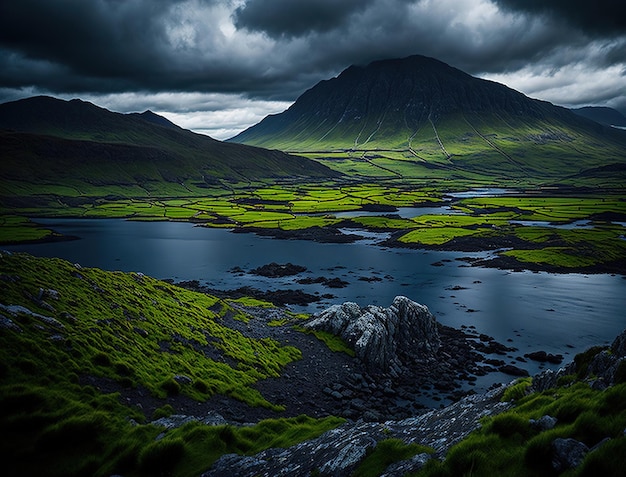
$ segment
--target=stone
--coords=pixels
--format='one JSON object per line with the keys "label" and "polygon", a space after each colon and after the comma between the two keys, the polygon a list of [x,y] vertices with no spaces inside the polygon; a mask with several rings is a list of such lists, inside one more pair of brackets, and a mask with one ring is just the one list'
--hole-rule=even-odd
{"label": "stone", "polygon": [[514,376],[525,377],[529,376],[529,374],[527,370],[514,366],[515,365],[506,364],[506,365],[499,367],[498,370],[503,373],[506,374]]}
{"label": "stone", "polygon": [[207,425],[216,426],[228,424],[224,417],[215,412],[212,412],[203,417],[192,416],[176,414],[167,417],[163,417],[153,421],[149,424],[160,427],[163,427],[167,430],[180,427],[190,422],[199,422]]}
{"label": "stone", "polygon": [[295,275],[303,272],[307,270],[306,267],[290,263],[284,264],[279,264],[273,261],[272,263],[264,265],[260,267],[253,269],[250,273],[270,278],[276,278]]}
{"label": "stone", "polygon": [[388,372],[393,369],[396,374],[402,369],[401,362],[406,357],[424,359],[433,358],[441,345],[437,322],[426,306],[418,304],[403,296],[397,296],[389,308],[370,305],[362,309],[357,303],[347,302],[340,305],[335,305],[316,315],[304,327],[329,332],[340,337],[353,348],[358,358],[373,372]]}
{"label": "stone", "polygon": [[379,477],[403,477],[408,474],[417,472],[423,468],[432,457],[430,454],[422,453],[414,456],[410,459],[396,462],[387,467],[383,474]]}
{"label": "stone", "polygon": [[571,438],[557,438],[552,443],[552,458],[551,463],[554,470],[558,472],[562,472],[569,469],[577,467],[583,460],[589,450],[587,446],[583,443]]}
{"label": "stone", "polygon": [[192,383],[192,379],[189,377],[185,375],[175,375],[173,378],[178,384],[183,385],[189,385]]}
{"label": "stone", "polygon": [[0,315],[0,328],[2,328],[18,332],[22,332],[22,329],[9,318],[3,315]]}
{"label": "stone", "polygon": [[626,328],[621,334],[616,337],[611,346],[611,350],[617,358],[624,357],[626,356]]}
{"label": "stone", "polygon": [[543,415],[540,419],[536,420],[534,419],[530,419],[530,425],[536,429],[543,431],[553,429],[557,423],[557,419],[553,417],[548,415]]}
{"label": "stone", "polygon": [[28,315],[37,319],[49,326],[60,329],[64,328],[63,324],[54,318],[36,313],[25,307],[20,305],[6,305],[0,304],[0,309],[12,315],[12,316],[16,316],[19,314],[23,314]]}
{"label": "stone", "polygon": [[554,364],[560,364],[563,360],[563,356],[559,354],[557,355],[545,352],[546,351],[537,351],[533,352],[523,355],[532,360],[540,362],[548,362]]}

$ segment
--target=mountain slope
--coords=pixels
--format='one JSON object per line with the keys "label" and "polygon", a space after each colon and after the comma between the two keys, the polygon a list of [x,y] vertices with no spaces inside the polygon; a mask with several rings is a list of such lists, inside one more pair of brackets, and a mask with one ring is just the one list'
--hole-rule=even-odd
{"label": "mountain slope", "polygon": [[494,173],[506,176],[526,176],[561,177],[565,174],[581,174],[588,169],[626,162],[626,134],[602,126],[549,103],[531,99],[501,84],[476,78],[432,58],[413,56],[404,59],[377,61],[364,67],[351,66],[335,78],[321,82],[306,92],[285,112],[271,116],[236,136],[229,141],[293,151],[391,151],[405,153],[401,158],[432,166],[463,169],[483,173]]}
{"label": "mountain slope", "polygon": [[128,114],[115,113],[80,100],[64,101],[47,97],[36,97],[0,105],[0,156],[2,160],[0,178],[16,183],[37,184],[137,186],[149,190],[156,190],[165,183],[185,184],[185,187],[205,187],[222,179],[234,181],[246,181],[266,178],[325,177],[336,174],[324,166],[310,160],[260,148],[226,143],[185,130],[151,112]]}

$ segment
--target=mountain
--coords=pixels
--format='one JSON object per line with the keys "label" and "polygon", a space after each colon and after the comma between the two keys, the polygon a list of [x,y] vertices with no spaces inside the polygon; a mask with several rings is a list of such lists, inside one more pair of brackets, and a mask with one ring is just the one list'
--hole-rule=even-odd
{"label": "mountain", "polygon": [[574,113],[602,124],[609,126],[626,127],[626,117],[621,113],[613,108],[605,107],[594,107],[590,106],[575,109],[571,109]]}
{"label": "mountain", "polygon": [[260,148],[222,142],[178,127],[166,119],[151,112],[127,114],[115,113],[78,99],[66,101],[48,97],[34,97],[0,105],[0,156],[2,160],[0,179],[15,184],[30,184],[34,187],[53,184],[76,187],[81,191],[94,186],[119,186],[150,191],[167,188],[172,184],[183,185],[184,189],[204,188],[222,179],[230,181],[248,181],[266,178],[325,177],[337,174],[319,163],[307,159]]}
{"label": "mountain", "polygon": [[301,95],[291,107],[282,113],[269,116],[228,141],[292,151],[305,152],[335,151],[373,153],[391,158],[390,151],[405,161],[410,160],[418,165],[501,175],[508,177],[562,177],[566,174],[585,174],[610,164],[621,168],[626,162],[626,135],[583,118],[564,108],[530,98],[501,84],[473,77],[436,59],[419,56],[409,58],[376,61],[366,66],[351,66],[334,79],[322,81]]}

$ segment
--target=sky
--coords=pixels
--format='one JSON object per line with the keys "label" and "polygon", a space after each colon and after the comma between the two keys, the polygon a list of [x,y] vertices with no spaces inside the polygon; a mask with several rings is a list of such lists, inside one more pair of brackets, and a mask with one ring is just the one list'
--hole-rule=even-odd
{"label": "sky", "polygon": [[620,0],[101,0],[0,0],[0,103],[41,94],[67,99],[80,98],[117,112],[155,111],[181,126],[220,139],[229,138],[267,116],[287,109],[303,92],[322,80],[332,78],[352,64],[364,65],[375,60],[420,55],[434,57],[475,76],[498,81],[529,96],[567,107],[610,106],[626,114],[626,15]]}

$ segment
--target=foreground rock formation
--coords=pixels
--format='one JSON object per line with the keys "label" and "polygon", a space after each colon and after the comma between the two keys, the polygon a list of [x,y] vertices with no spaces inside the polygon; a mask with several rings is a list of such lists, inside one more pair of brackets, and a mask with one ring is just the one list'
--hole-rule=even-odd
{"label": "foreground rock formation", "polygon": [[368,451],[374,448],[379,441],[391,438],[398,438],[408,444],[416,443],[431,447],[435,450],[435,454],[420,454],[404,464],[399,475],[420,469],[428,459],[444,455],[450,447],[457,443],[480,426],[479,418],[499,413],[509,408],[511,404],[500,402],[503,388],[481,395],[469,396],[443,409],[426,412],[418,416],[398,421],[374,422],[349,422],[338,428],[327,432],[318,438],[298,444],[287,449],[269,449],[254,456],[244,456],[233,454],[224,455],[201,477],[215,477],[227,475],[241,477],[305,476],[314,475],[340,477],[351,475]]}
{"label": "foreground rock formation", "polygon": [[331,307],[317,315],[304,326],[308,328],[327,331],[340,337],[353,348],[358,358],[362,360],[369,370],[376,371],[400,373],[402,368],[418,358],[422,361],[434,358],[441,345],[436,319],[425,306],[417,303],[403,296],[397,296],[388,309],[374,305],[361,308],[355,303],[349,302]]}
{"label": "foreground rock formation", "polygon": [[[434,452],[418,454],[409,459],[391,464],[382,475],[389,477],[402,476],[419,470],[431,459],[444,459],[451,447],[460,442],[473,431],[481,427],[480,418],[496,415],[513,408],[515,404],[503,400],[507,386],[500,386],[486,393],[468,396],[444,408],[422,412],[410,418],[380,422],[349,421],[337,428],[329,431],[319,437],[285,449],[268,449],[253,456],[244,456],[233,454],[224,455],[201,477],[216,477],[224,475],[242,477],[269,476],[308,476],[313,475],[339,477],[350,476],[368,454],[382,441],[392,438],[399,439],[406,444],[420,444],[431,448]],[[608,387],[620,382],[626,382],[626,329],[618,336],[610,347],[596,347],[578,355],[573,362],[556,372],[546,371],[534,377],[528,392],[539,391],[554,387],[556,377],[568,375],[576,376],[594,387]],[[604,438],[592,448],[575,439],[557,437],[549,443],[548,465],[554,472],[559,473],[579,466],[587,454],[611,442],[611,438]],[[537,432],[549,431],[559,423],[557,419],[547,414],[538,419],[530,419],[529,424]]]}

